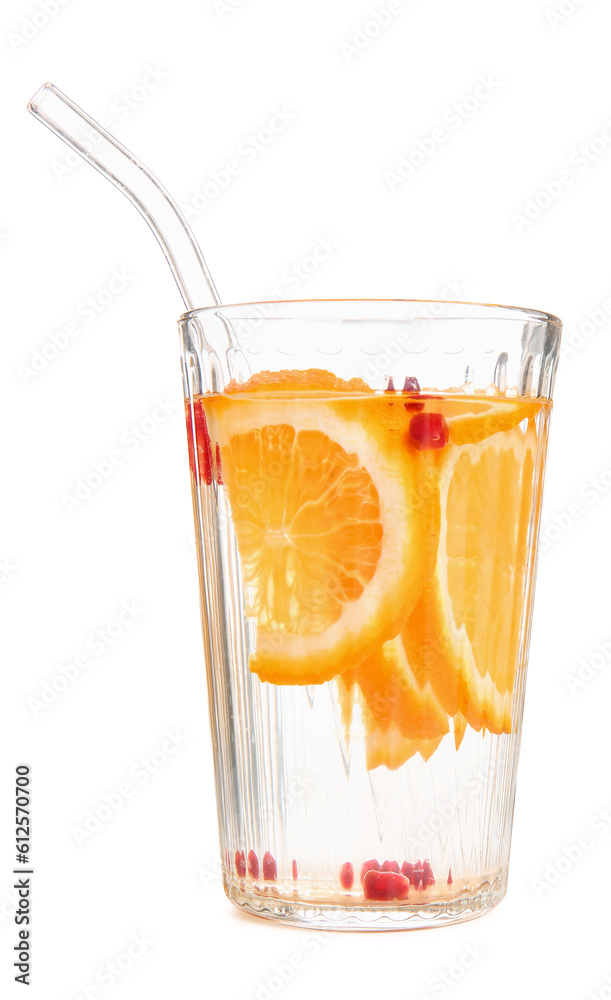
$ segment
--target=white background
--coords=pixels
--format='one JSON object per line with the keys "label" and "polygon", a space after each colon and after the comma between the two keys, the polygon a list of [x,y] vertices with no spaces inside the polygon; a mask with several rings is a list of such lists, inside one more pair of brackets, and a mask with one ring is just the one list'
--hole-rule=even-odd
{"label": "white background", "polygon": [[[404,0],[375,39],[358,33],[388,3],[354,0],[182,0],[47,0],[47,18],[38,0],[9,0],[2,9],[3,132],[1,233],[3,358],[0,373],[3,441],[0,537],[3,682],[0,872],[0,977],[2,998],[23,995],[12,979],[13,775],[18,761],[30,762],[33,775],[33,977],[28,996],[53,1000],[100,997],[252,1000],[278,984],[274,967],[299,954],[304,967],[274,993],[290,1000],[342,994],[356,998],[609,997],[611,964],[608,950],[611,828],[609,779],[609,530],[611,455],[608,438],[611,170],[611,12],[605,0]],[[238,175],[190,219],[225,302],[269,297],[440,297],[449,282],[458,282],[460,298],[542,308],[562,317],[568,346],[558,378],[508,897],[494,913],[464,926],[410,934],[324,934],[316,947],[304,932],[244,917],[225,900],[221,889],[176,326],[181,302],[159,248],[132,207],[87,165],[64,171],[67,149],[25,111],[28,98],[49,78],[95,117],[111,119],[113,131],[156,172],[183,206],[193,205],[213,172],[238,158]],[[74,829],[127,781],[133,794],[100,830],[78,843]],[[100,487],[69,511],[64,496],[117,448],[123,460]],[[439,127],[445,138],[404,182],[384,177]],[[285,273],[311,254],[321,237],[337,244],[327,261],[295,288]],[[93,632],[114,628],[122,602],[136,602],[135,617],[101,654],[87,644]],[[88,662],[52,703],[40,708],[41,694],[79,654]],[[291,121],[254,157],[244,151],[279,108]],[[98,975],[144,933],[147,948],[120,977]],[[145,782],[138,762],[163,746],[171,731],[181,744]],[[101,300],[115,269],[125,284],[89,323],[86,299]],[[474,97],[481,76],[490,81],[487,100]],[[134,446],[131,429],[143,423],[151,431]],[[462,960],[470,946],[479,956],[468,970]]]}

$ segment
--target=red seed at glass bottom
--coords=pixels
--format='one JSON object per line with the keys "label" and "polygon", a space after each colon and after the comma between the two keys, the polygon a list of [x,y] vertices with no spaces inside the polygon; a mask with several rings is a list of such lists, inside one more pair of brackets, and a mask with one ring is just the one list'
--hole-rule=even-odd
{"label": "red seed at glass bottom", "polygon": [[238,877],[245,877],[246,875],[247,869],[245,856],[243,851],[235,851],[235,864]]}
{"label": "red seed at glass bottom", "polygon": [[369,900],[388,901],[396,899],[400,900],[408,898],[410,885],[409,879],[400,874],[393,872],[386,872],[371,870],[366,873],[363,885],[365,898]]}
{"label": "red seed at glass bottom", "polygon": [[256,853],[251,849],[248,854],[248,872],[251,877],[255,879],[259,878],[259,862]]}
{"label": "red seed at glass bottom", "polygon": [[410,443],[419,450],[434,450],[443,448],[449,440],[449,429],[447,421],[441,413],[416,413],[411,419],[408,432]]}
{"label": "red seed at glass bottom", "polygon": [[447,883],[449,885],[453,884],[452,872],[450,867],[448,872]]}
{"label": "red seed at glass bottom", "polygon": [[431,864],[429,860],[425,859],[423,863],[423,887],[427,888],[435,884],[435,880]]}
{"label": "red seed at glass bottom", "polygon": [[294,859],[292,862],[292,876],[295,881],[298,879],[298,870],[297,861]]}
{"label": "red seed at glass bottom", "polygon": [[423,862],[417,861],[413,869],[413,875],[410,881],[415,888],[421,890],[425,888],[427,875]]}
{"label": "red seed at glass bottom", "polygon": [[376,859],[372,859],[363,863],[360,874],[360,880],[363,885],[365,875],[368,871],[373,870],[380,871],[381,867],[379,863]]}
{"label": "red seed at glass bottom", "polygon": [[354,871],[353,866],[350,862],[346,862],[341,866],[339,876],[341,886],[346,890],[350,890],[354,883]]}
{"label": "red seed at glass bottom", "polygon": [[413,880],[414,865],[413,865],[407,861],[404,861],[401,867],[401,872],[403,876],[409,878],[410,882],[414,881]]}
{"label": "red seed at glass bottom", "polygon": [[277,867],[275,859],[269,851],[264,853],[263,862],[263,877],[265,881],[274,881],[277,876]]}
{"label": "red seed at glass bottom", "polygon": [[401,869],[396,861],[390,861],[386,860],[383,864],[381,870],[385,872],[393,872],[397,874],[401,874]]}

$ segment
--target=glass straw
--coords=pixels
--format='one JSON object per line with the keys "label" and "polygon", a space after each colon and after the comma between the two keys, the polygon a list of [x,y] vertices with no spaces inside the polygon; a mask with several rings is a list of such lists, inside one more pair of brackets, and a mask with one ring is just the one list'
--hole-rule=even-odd
{"label": "glass straw", "polygon": [[220,305],[221,301],[195,236],[175,201],[147,167],[100,125],[51,83],[45,83],[36,93],[28,104],[28,110],[84,159],[94,167],[123,193],[137,209],[150,227],[159,243],[171,269],[187,311],[213,304]]}

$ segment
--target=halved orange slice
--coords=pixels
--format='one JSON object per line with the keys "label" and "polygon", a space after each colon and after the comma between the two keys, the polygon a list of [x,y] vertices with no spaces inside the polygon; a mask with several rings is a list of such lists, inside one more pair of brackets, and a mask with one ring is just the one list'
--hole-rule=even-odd
{"label": "halved orange slice", "polygon": [[438,528],[428,515],[432,492],[431,477],[420,454],[401,445],[410,420],[403,406],[368,390],[358,379],[347,384],[329,373],[315,371],[258,375],[241,386],[201,398],[213,454],[218,453],[241,561],[248,616],[256,621],[250,666],[263,680],[279,684],[321,683],[362,662],[399,633],[416,604],[437,543]]}
{"label": "halved orange slice", "polygon": [[[449,449],[443,459],[437,458],[442,516],[436,571],[424,588],[417,605],[402,634],[407,656],[420,684],[428,679],[449,716],[461,713],[472,727],[498,733],[511,731],[514,678],[519,661],[523,611],[528,579],[528,533],[535,496],[538,441],[535,417],[545,404],[540,401],[515,400],[513,406],[505,401],[497,405],[498,421],[493,413],[485,414],[480,428],[475,419],[458,425],[471,442]],[[457,422],[450,420],[450,441]]]}

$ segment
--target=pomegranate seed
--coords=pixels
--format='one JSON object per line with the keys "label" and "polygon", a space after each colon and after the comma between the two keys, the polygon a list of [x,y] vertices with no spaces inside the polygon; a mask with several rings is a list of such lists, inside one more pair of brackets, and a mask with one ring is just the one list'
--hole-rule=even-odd
{"label": "pomegranate seed", "polygon": [[349,861],[341,865],[339,877],[342,888],[348,890],[352,888],[354,881],[354,871],[353,866]]}
{"label": "pomegranate seed", "polygon": [[263,876],[265,881],[274,881],[277,876],[277,867],[275,859],[269,851],[264,853],[263,862]]}
{"label": "pomegranate seed", "polygon": [[297,861],[294,859],[292,862],[292,875],[294,880],[298,880],[298,870]]}
{"label": "pomegranate seed", "polygon": [[369,870],[365,876],[363,885],[365,898],[371,900],[380,900],[405,899],[409,896],[410,881],[402,875],[391,872]]}
{"label": "pomegranate seed", "polygon": [[366,873],[371,870],[380,871],[380,865],[378,861],[374,859],[368,861],[364,862],[361,868],[360,877],[361,884],[363,884]]}
{"label": "pomegranate seed", "polygon": [[411,881],[409,882],[413,882],[414,866],[410,863],[408,861],[404,861],[401,867],[401,873]]}
{"label": "pomegranate seed", "polygon": [[[193,422],[195,434],[195,441],[200,478],[209,486],[212,482],[212,448],[205,415],[201,401],[193,401]],[[189,450],[189,458],[191,470],[195,476],[195,456],[190,413],[187,409],[187,427]]]}
{"label": "pomegranate seed", "polygon": [[451,867],[448,872],[447,884],[449,885],[453,884],[453,881]]}
{"label": "pomegranate seed", "polygon": [[240,877],[245,877],[247,869],[245,856],[243,851],[235,851],[235,862],[237,874]]}
{"label": "pomegranate seed", "polygon": [[447,444],[449,437],[449,429],[446,419],[442,414],[434,413],[417,413],[410,419],[409,434],[410,442],[419,450],[430,450],[443,448]]}
{"label": "pomegranate seed", "polygon": [[435,879],[433,873],[432,867],[429,860],[425,859],[423,863],[423,887],[427,888],[435,884]]}
{"label": "pomegranate seed", "polygon": [[248,854],[248,872],[251,877],[255,879],[259,878],[259,862],[256,853],[251,849]]}
{"label": "pomegranate seed", "polygon": [[389,376],[388,378],[387,376],[387,383],[386,387],[384,391],[387,392],[394,392],[396,391],[394,385],[393,377]]}
{"label": "pomegranate seed", "polygon": [[[417,378],[413,377],[406,377],[404,381],[403,393],[409,393],[418,396],[420,392],[420,386]],[[424,410],[425,406],[424,402],[412,400],[412,401],[404,403],[404,408],[409,412],[418,412]]]}
{"label": "pomegranate seed", "polygon": [[424,875],[425,875],[422,862],[418,859],[412,867],[413,870],[409,880],[415,889],[422,889],[424,886]]}
{"label": "pomegranate seed", "polygon": [[388,861],[388,860],[383,863],[381,870],[385,872],[393,872],[397,874],[401,874],[401,869],[396,861]]}

